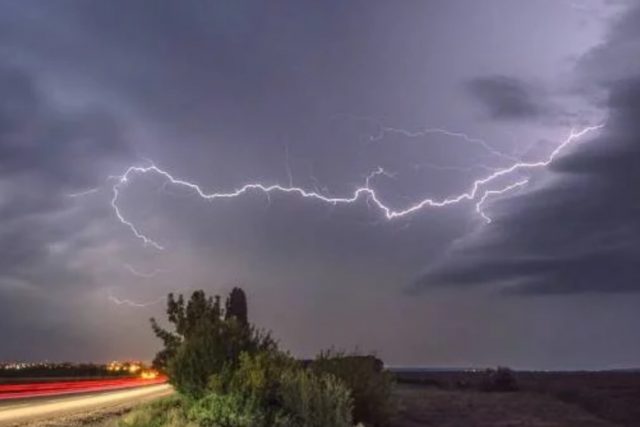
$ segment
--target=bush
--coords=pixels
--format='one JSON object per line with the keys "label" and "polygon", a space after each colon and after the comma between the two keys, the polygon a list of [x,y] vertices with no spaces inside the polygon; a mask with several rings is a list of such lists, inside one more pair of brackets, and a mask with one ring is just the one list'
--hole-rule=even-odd
{"label": "bush", "polygon": [[255,417],[253,426],[312,427],[332,427],[351,426],[352,403],[349,389],[333,376],[318,374],[304,368],[287,354],[275,351],[266,351],[255,354],[243,353],[236,367],[229,365],[220,373],[211,377],[209,388],[212,393],[236,396],[240,406],[235,407],[238,412],[246,411],[242,406],[252,408],[253,414],[259,413],[260,417]]}
{"label": "bush", "polygon": [[340,380],[329,374],[319,375],[306,368],[287,371],[283,374],[279,391],[280,402],[282,406],[282,411],[274,422],[274,426],[291,427],[349,427],[353,425],[352,419],[353,401],[349,390]]}
{"label": "bush", "polygon": [[312,370],[321,374],[330,374],[341,380],[351,391],[354,405],[353,416],[355,422],[373,426],[383,426],[388,425],[393,409],[391,396],[393,384],[393,376],[388,372],[384,371],[382,362],[374,356],[346,355],[329,351],[321,354],[311,365]]}
{"label": "bush", "polygon": [[382,362],[371,356],[346,356],[339,354],[324,353],[307,368],[280,350],[268,334],[263,334],[247,322],[246,298],[241,290],[235,288],[226,305],[226,314],[222,311],[220,298],[209,298],[201,291],[195,291],[186,304],[182,296],[175,298],[169,294],[167,306],[168,321],[174,326],[172,330],[163,329],[152,319],[153,332],[163,341],[164,347],[156,358],[156,365],[164,369],[181,397],[162,401],[132,413],[122,421],[122,427],[352,427],[354,419],[370,426],[385,426],[390,416],[391,375],[383,370]]}
{"label": "bush", "polygon": [[173,326],[173,331],[163,329],[152,319],[153,332],[164,342],[164,348],[156,357],[155,364],[167,372],[170,382],[178,392],[195,399],[203,397],[210,377],[219,372],[227,365],[236,365],[241,352],[255,353],[262,351],[276,351],[276,344],[268,334],[263,333],[246,322],[246,302],[243,291],[234,288],[235,301],[230,296],[227,305],[231,311],[223,314],[219,297],[207,298],[203,291],[195,291],[186,304],[181,294],[177,299],[170,293],[167,305],[168,320]]}
{"label": "bush", "polygon": [[251,399],[248,399],[244,396],[236,394],[220,394],[213,392],[207,395],[193,404],[188,414],[188,418],[200,427],[256,427],[265,425],[265,417],[257,403]]}
{"label": "bush", "polygon": [[272,351],[263,351],[253,354],[246,352],[241,354],[236,365],[227,364],[220,373],[211,377],[209,385],[210,390],[226,393],[239,393],[253,398],[262,402],[268,402],[274,399],[283,373],[299,367],[299,363],[283,352],[274,350]]}
{"label": "bush", "polygon": [[279,393],[283,375],[292,370],[299,369],[299,364],[287,354],[275,351],[264,351],[253,354],[247,353],[241,353],[237,366],[229,364],[218,374],[211,376],[209,383],[209,390],[214,393],[225,394],[233,394],[241,397],[262,409],[264,424],[271,426],[280,415],[281,407]]}
{"label": "bush", "polygon": [[491,370],[487,371],[486,375],[481,385],[482,390],[490,392],[509,392],[516,391],[519,389],[515,375],[511,369],[504,367],[499,367],[495,370]]}
{"label": "bush", "polygon": [[215,372],[220,370],[224,361],[218,335],[209,332],[211,326],[202,321],[197,331],[180,345],[175,355],[169,359],[167,370],[171,384],[175,387],[177,391],[188,396],[195,397],[201,396],[206,387],[208,378]]}
{"label": "bush", "polygon": [[119,422],[119,427],[198,427],[197,425],[190,422],[187,418],[185,410],[188,404],[186,400],[178,396],[174,396],[169,398],[158,400],[150,404],[144,405],[128,414]]}

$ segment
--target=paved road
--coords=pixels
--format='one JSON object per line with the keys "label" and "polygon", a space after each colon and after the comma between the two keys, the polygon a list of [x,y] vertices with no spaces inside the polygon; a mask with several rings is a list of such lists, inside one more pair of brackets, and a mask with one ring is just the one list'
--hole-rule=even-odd
{"label": "paved road", "polygon": [[7,400],[22,399],[47,396],[51,397],[69,394],[107,391],[138,387],[146,385],[159,384],[166,382],[166,378],[160,377],[150,379],[146,379],[135,377],[127,377],[123,378],[79,379],[39,381],[33,381],[3,384],[0,384],[0,403]]}
{"label": "paved road", "polygon": [[21,400],[7,401],[0,404],[0,426],[4,426],[45,419],[117,407],[121,405],[144,401],[168,395],[173,392],[171,386],[164,384],[112,391],[87,393],[61,397],[51,397]]}

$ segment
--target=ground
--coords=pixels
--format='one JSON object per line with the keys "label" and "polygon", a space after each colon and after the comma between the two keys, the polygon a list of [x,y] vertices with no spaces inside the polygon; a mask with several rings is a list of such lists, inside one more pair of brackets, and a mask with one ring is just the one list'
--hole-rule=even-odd
{"label": "ground", "polygon": [[398,414],[395,427],[430,426],[452,427],[457,426],[472,427],[476,426],[567,427],[613,426],[624,427],[640,427],[640,371],[566,372],[518,372],[512,373],[516,391],[508,392],[485,391],[492,377],[485,371],[467,371],[445,372],[405,371],[397,374],[398,382],[396,394],[398,401]]}
{"label": "ground", "polygon": [[124,404],[109,408],[82,412],[71,415],[59,416],[44,420],[35,421],[24,423],[8,424],[7,427],[117,427],[117,422],[118,418],[124,415],[133,409],[139,403],[132,403],[130,404]]}
{"label": "ground", "polygon": [[398,400],[398,413],[392,427],[416,427],[421,426],[454,427],[598,427],[613,427],[617,425],[599,419],[577,406],[565,403],[551,396],[525,392],[492,392],[449,390],[443,390],[427,386],[411,385],[398,385],[395,393]]}
{"label": "ground", "polygon": [[[487,372],[459,372],[406,372],[399,374],[394,393],[397,411],[391,427],[640,427],[640,372],[577,372],[571,373],[537,372],[514,372],[516,391],[487,391]],[[73,415],[24,425],[30,427],[116,427],[118,418],[139,402],[131,403]]]}

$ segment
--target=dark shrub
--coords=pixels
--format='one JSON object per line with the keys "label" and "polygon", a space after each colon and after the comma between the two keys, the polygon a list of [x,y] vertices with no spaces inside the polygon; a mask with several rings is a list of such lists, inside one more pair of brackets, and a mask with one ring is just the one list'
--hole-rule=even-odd
{"label": "dark shrub", "polygon": [[155,334],[164,342],[164,348],[156,357],[155,364],[166,372],[172,385],[180,392],[193,398],[203,397],[210,376],[220,372],[227,364],[236,365],[241,352],[252,353],[269,350],[276,351],[276,345],[269,335],[261,332],[246,322],[246,302],[243,291],[234,288],[235,301],[230,296],[226,305],[236,311],[227,316],[221,309],[220,297],[208,298],[203,291],[195,291],[186,304],[182,295],[177,298],[170,294],[168,298],[167,308],[168,320],[173,326],[173,330],[167,330],[161,327],[152,318],[152,327]]}
{"label": "dark shrub", "polygon": [[[255,354],[243,353],[236,367],[229,365],[220,373],[211,377],[209,387],[213,396],[204,397],[209,401],[229,409],[222,411],[205,410],[212,407],[211,403],[203,408],[202,414],[198,419],[200,423],[207,417],[215,427],[244,427],[243,422],[251,421],[250,427],[266,426],[271,427],[352,427],[352,401],[349,389],[339,379],[327,374],[318,374],[306,368],[286,354],[275,351],[264,351]],[[241,414],[245,418],[236,420],[236,424],[229,424],[233,413]]]}
{"label": "dark shrub", "polygon": [[266,426],[263,413],[257,403],[243,396],[235,394],[226,394],[210,393],[193,404],[190,409],[187,417],[199,427],[259,427]]}
{"label": "dark shrub", "polygon": [[282,414],[273,426],[286,427],[353,427],[353,402],[350,391],[344,383],[330,374],[319,374],[307,369],[299,369],[286,371],[282,376],[279,391],[279,398],[282,409]]}
{"label": "dark shrub", "polygon": [[200,427],[189,422],[186,414],[189,402],[178,394],[171,397],[158,400],[138,407],[121,419],[118,424],[119,427]]}
{"label": "dark shrub", "polygon": [[311,364],[311,370],[321,374],[330,374],[341,380],[351,391],[354,407],[353,414],[354,422],[378,427],[388,425],[391,416],[393,411],[391,397],[393,382],[393,375],[383,369],[383,363],[374,356],[350,355],[328,351],[320,354],[318,358]]}
{"label": "dark shrub", "polygon": [[486,375],[481,385],[482,390],[490,392],[509,392],[516,391],[519,389],[515,375],[511,369],[504,367],[499,367],[495,370],[491,370],[487,371]]}

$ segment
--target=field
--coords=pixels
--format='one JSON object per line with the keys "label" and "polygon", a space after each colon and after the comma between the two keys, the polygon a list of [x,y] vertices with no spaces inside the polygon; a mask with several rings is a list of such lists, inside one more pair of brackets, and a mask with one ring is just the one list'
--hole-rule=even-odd
{"label": "field", "polygon": [[398,375],[398,382],[395,393],[398,411],[393,427],[435,426],[450,427],[494,426],[561,427],[609,427],[618,426],[633,427],[640,426],[640,373],[630,372],[574,372],[570,373],[530,372],[513,373],[519,390],[510,392],[487,391],[487,374],[482,372],[403,372]]}

